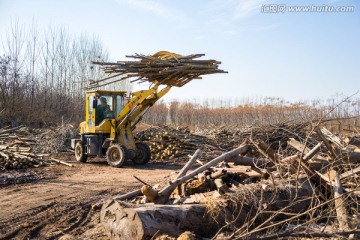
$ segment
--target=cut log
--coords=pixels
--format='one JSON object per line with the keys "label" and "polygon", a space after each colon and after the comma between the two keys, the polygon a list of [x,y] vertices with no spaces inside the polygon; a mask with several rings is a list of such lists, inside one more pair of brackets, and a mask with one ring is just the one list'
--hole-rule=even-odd
{"label": "cut log", "polygon": [[199,158],[200,158],[202,154],[202,150],[201,149],[197,149],[193,156],[190,159],[187,163],[181,170],[177,176],[176,179],[177,179],[184,176],[187,172],[193,165],[198,159]]}
{"label": "cut log", "polygon": [[48,160],[59,163],[60,164],[67,165],[65,166],[73,167],[73,165],[64,161],[53,158],[51,158]]}
{"label": "cut log", "polygon": [[322,144],[323,143],[318,143],[314,148],[307,152],[305,156],[303,158],[304,161],[306,162],[312,158],[320,151]]}
{"label": "cut log", "polygon": [[141,195],[142,194],[141,189],[136,189],[138,190],[135,190],[131,192],[117,196],[116,196],[112,199],[116,200],[121,201],[136,197]]}
{"label": "cut log", "polygon": [[339,223],[339,227],[344,231],[349,231],[350,229],[348,220],[348,216],[346,208],[346,202],[345,198],[343,194],[343,189],[340,182],[340,177],[337,173],[335,177],[334,194],[334,198],[335,206],[337,217],[337,219]]}
{"label": "cut log", "polygon": [[271,163],[268,161],[263,159],[259,159],[245,156],[241,156],[239,155],[225,160],[225,162],[232,162],[238,165],[251,166],[262,166],[268,163]]}
{"label": "cut log", "polygon": [[339,148],[340,148],[340,149],[344,147],[342,143],[340,138],[334,134],[324,127],[321,130],[322,133],[328,140],[329,141],[333,143]]}
{"label": "cut log", "polygon": [[158,192],[150,186],[146,185],[141,188],[141,192],[150,202],[154,202],[154,201],[157,197],[158,196]]}
{"label": "cut log", "polygon": [[290,138],[288,142],[287,140],[287,144],[291,146],[297,150],[301,153],[305,155],[306,154],[311,150],[303,144],[293,138]]}
{"label": "cut log", "polygon": [[302,160],[307,161],[316,156],[321,149],[322,142],[319,143],[313,148],[311,150],[303,144],[293,138],[290,138],[290,139],[287,143],[291,146],[297,150],[304,156]]}
{"label": "cut log", "polygon": [[318,127],[317,128],[316,126],[315,131],[317,134],[321,139],[325,145],[329,152],[331,157],[334,159],[336,158],[336,155],[327,138],[326,138]]}
{"label": "cut log", "polygon": [[176,237],[186,230],[189,231],[195,232],[201,236],[209,236],[216,229],[215,224],[210,221],[206,216],[206,209],[205,205],[198,204],[194,205],[158,205],[148,204],[136,205],[114,200],[110,200],[103,205],[100,215],[100,220],[104,227],[108,235],[112,239],[131,240],[135,239],[137,240],[150,239],[155,235],[164,233]]}

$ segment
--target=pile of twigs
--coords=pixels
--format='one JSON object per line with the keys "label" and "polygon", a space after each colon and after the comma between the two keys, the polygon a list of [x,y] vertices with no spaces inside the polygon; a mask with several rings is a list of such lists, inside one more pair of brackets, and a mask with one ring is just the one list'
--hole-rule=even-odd
{"label": "pile of twigs", "polygon": [[75,135],[76,129],[70,124],[64,124],[59,126],[47,129],[37,129],[32,131],[37,131],[34,137],[35,141],[36,139],[36,144],[33,149],[35,153],[55,153],[71,151],[70,146],[70,139]]}
{"label": "pile of twigs", "polygon": [[151,56],[148,56],[140,54],[131,55],[126,57],[132,58],[137,60],[131,61],[105,62],[92,62],[93,64],[102,65],[105,73],[111,74],[111,76],[97,81],[90,82],[90,88],[100,87],[112,83],[131,78],[133,78],[132,82],[143,82],[148,81],[155,84],[157,82],[161,84],[180,87],[194,79],[201,79],[201,75],[220,73],[227,73],[227,72],[218,68],[218,67],[221,62],[214,60],[201,60],[195,59],[206,55],[204,54],[194,54],[186,56],[180,56],[182,55],[166,52],[159,52]]}

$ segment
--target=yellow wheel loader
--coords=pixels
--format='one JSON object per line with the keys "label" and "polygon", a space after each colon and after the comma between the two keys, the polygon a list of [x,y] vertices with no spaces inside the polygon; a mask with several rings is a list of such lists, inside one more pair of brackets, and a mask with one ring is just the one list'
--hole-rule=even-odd
{"label": "yellow wheel loader", "polygon": [[128,103],[124,105],[126,92],[118,91],[102,91],[104,90],[88,91],[86,94],[86,120],[80,124],[80,131],[81,139],[72,139],[71,144],[75,151],[75,157],[78,162],[86,162],[88,156],[96,156],[100,157],[106,154],[107,162],[114,167],[120,167],[125,163],[127,159],[131,159],[136,164],[145,164],[150,160],[151,156],[150,149],[148,145],[142,142],[135,142],[133,134],[133,130],[136,124],[141,120],[142,116],[153,104],[170,90],[170,85],[158,91],[159,84],[156,84],[148,90],[134,92],[132,98]]}
{"label": "yellow wheel loader", "polygon": [[[94,63],[111,66],[104,69],[107,73],[119,72],[122,74],[129,74],[130,78],[137,74],[138,79],[144,79],[152,83],[150,89],[134,92],[132,93],[132,97],[125,105],[125,101],[126,92],[120,91],[112,91],[96,90],[86,92],[86,108],[85,121],[80,124],[80,139],[72,139],[71,145],[75,152],[75,157],[78,162],[86,162],[89,156],[96,156],[100,157],[106,155],[108,164],[114,167],[121,167],[128,159],[132,160],[135,164],[146,164],[151,158],[150,148],[145,142],[136,142],[133,135],[133,131],[137,123],[141,121],[142,117],[151,106],[168,92],[172,86],[180,87],[203,74],[207,74],[219,72],[225,72],[217,69],[218,62],[214,60],[205,61],[203,60],[194,61],[191,59],[203,55],[182,56],[178,54],[162,51],[151,56],[145,57],[145,60],[136,62],[100,63]],[[135,68],[140,65],[142,68]],[[155,79],[162,79],[159,81]]]}

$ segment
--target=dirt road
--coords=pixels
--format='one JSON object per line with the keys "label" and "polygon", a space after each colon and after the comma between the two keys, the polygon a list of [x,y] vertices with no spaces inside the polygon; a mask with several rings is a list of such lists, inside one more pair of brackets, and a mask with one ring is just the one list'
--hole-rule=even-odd
{"label": "dirt road", "polygon": [[71,168],[63,165],[18,171],[12,171],[0,172],[0,239],[101,239],[107,239],[99,220],[99,202],[109,197],[135,189],[142,185],[131,176],[135,175],[150,184],[159,183],[172,172],[180,169],[181,165],[150,163],[144,166],[137,166],[129,165],[119,169],[110,167],[104,161],[94,160],[86,164],[74,163],[73,157],[68,156],[68,161],[72,162],[75,166]]}

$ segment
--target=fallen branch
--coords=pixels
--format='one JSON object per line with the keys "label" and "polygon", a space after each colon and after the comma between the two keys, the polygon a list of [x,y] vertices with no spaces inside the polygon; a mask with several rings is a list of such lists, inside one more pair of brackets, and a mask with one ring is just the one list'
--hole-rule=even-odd
{"label": "fallen branch", "polygon": [[71,167],[75,166],[69,163],[65,162],[64,161],[53,158],[51,158],[48,160],[55,162],[65,165]]}

